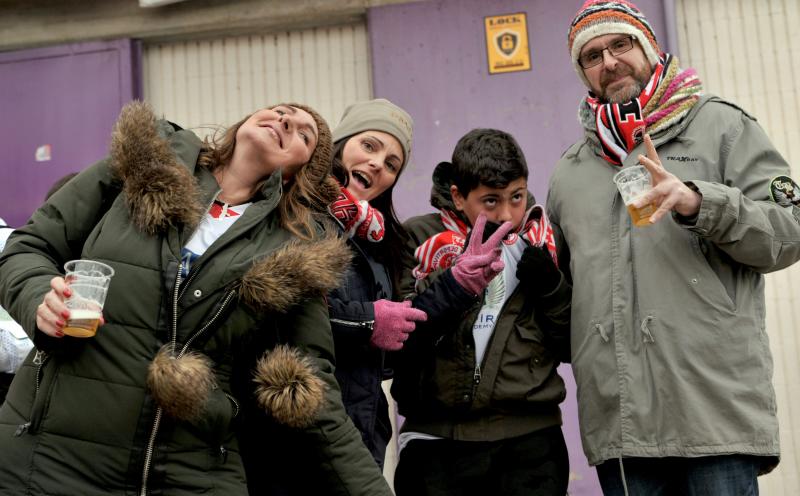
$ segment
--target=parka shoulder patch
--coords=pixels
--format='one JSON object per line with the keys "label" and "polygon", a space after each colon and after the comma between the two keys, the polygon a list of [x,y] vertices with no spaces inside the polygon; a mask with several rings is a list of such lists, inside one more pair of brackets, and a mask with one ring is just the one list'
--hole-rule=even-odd
{"label": "parka shoulder patch", "polygon": [[772,179],[770,183],[770,199],[782,207],[790,207],[795,206],[800,207],[800,187],[790,176],[781,175]]}

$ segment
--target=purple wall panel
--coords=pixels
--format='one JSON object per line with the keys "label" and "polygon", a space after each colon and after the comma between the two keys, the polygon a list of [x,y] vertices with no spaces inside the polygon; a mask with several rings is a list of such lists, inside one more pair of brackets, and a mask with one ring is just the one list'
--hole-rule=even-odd
{"label": "purple wall panel", "polygon": [[[370,8],[368,22],[372,55],[374,96],[388,98],[408,110],[415,122],[412,165],[402,176],[395,190],[395,206],[401,219],[431,211],[428,201],[433,167],[441,160],[449,160],[456,140],[474,127],[494,127],[510,132],[519,142],[526,156],[531,173],[529,187],[540,203],[544,203],[549,176],[562,152],[580,137],[581,130],[577,120],[577,105],[586,92],[570,63],[566,42],[569,23],[584,1],[518,0],[437,0]],[[527,12],[532,71],[489,75],[484,37],[484,16]],[[570,495],[593,495],[601,494],[594,470],[588,467],[582,451],[578,430],[574,380],[568,365],[560,368],[568,387],[568,398],[563,405],[565,434],[570,452],[571,474]],[[668,46],[662,0],[638,0],[637,4],[648,18],[663,46]]]}
{"label": "purple wall panel", "polygon": [[[0,54],[0,143],[4,151],[0,158],[0,194],[4,200],[0,215],[12,226],[21,226],[43,201],[46,192],[55,180],[70,172],[78,171],[106,155],[112,127],[122,105],[140,95],[138,64],[139,53],[137,44],[128,39],[108,42],[93,42],[5,53]],[[50,145],[51,160],[36,161],[36,149],[45,145]]]}
{"label": "purple wall panel", "polygon": [[[433,167],[441,160],[449,160],[456,140],[474,127],[494,127],[510,132],[518,140],[524,151],[531,171],[530,188],[541,203],[545,200],[547,180],[561,153],[579,137],[580,129],[577,119],[577,105],[586,92],[572,67],[567,50],[567,31],[572,18],[583,1],[517,0],[437,0],[377,7],[369,10],[368,23],[372,56],[374,96],[389,98],[410,112],[415,121],[412,166],[404,174],[396,188],[395,206],[401,218],[430,211],[427,199]],[[527,12],[532,71],[489,75],[484,37],[484,17],[518,12]],[[663,6],[661,0],[639,0],[637,4],[647,16],[663,45],[665,37]]]}

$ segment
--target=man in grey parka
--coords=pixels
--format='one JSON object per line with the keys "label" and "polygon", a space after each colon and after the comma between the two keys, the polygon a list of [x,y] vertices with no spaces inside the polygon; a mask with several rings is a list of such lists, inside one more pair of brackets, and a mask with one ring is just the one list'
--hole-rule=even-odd
{"label": "man in grey parka", "polygon": [[[695,494],[738,495],[758,493],[757,476],[777,466],[779,451],[775,396],[771,381],[773,366],[765,328],[764,273],[782,269],[800,259],[800,187],[789,177],[790,169],[753,117],[730,102],[702,93],[701,81],[693,70],[681,70],[675,57],[662,52],[646,18],[634,5],[626,1],[588,0],[575,17],[569,30],[569,48],[574,67],[590,92],[580,103],[579,116],[586,134],[563,154],[552,176],[548,201],[549,214],[563,233],[564,259],[574,281],[571,338],[572,367],[575,373],[583,447],[590,463],[596,465],[604,494]],[[611,176],[638,163],[650,170],[654,190],[637,201],[637,206],[652,203],[655,211],[646,227],[634,227]]]}

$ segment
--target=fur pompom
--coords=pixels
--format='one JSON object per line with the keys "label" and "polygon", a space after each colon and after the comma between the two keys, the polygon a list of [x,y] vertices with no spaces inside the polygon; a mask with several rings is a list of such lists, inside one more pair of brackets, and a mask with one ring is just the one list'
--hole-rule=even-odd
{"label": "fur pompom", "polygon": [[180,420],[189,420],[196,419],[204,410],[210,391],[217,386],[210,359],[200,353],[190,352],[185,354],[179,358],[173,355],[171,346],[167,345],[161,348],[149,367],[147,382],[150,391],[156,402],[170,417]]}
{"label": "fur pompom", "polygon": [[124,106],[114,128],[111,145],[111,160],[115,173],[123,180],[127,203],[132,221],[144,233],[150,235],[162,232],[170,226],[179,223],[194,227],[201,219],[203,211],[194,179],[188,169],[179,163],[167,141],[158,134],[156,118],[151,108],[143,102],[134,101]]}
{"label": "fur pompom", "polygon": [[345,240],[333,234],[328,234],[320,240],[309,242],[291,241],[254,265],[243,278],[239,292],[240,296],[245,303],[256,310],[284,313],[293,306],[315,295],[324,295],[339,286],[352,258],[352,252],[347,246]]}
{"label": "fur pompom", "polygon": [[315,374],[315,368],[310,359],[301,355],[300,350],[281,345],[266,353],[257,363],[255,372],[256,398],[259,405],[279,423],[294,428],[304,428],[312,425],[324,404],[325,383]]}

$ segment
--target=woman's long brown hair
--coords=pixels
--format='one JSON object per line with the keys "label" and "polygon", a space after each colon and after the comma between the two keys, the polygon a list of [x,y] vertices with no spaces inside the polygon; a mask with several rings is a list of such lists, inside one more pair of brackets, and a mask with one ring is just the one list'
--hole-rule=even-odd
{"label": "woman's long brown hair", "polygon": [[[289,103],[268,107],[289,106],[304,110],[314,118],[318,129],[318,142],[309,160],[284,186],[284,191],[279,203],[280,225],[302,239],[313,239],[319,236],[320,230],[319,219],[327,217],[327,207],[338,195],[338,186],[330,176],[331,168],[331,133],[325,120],[314,110],[303,104]],[[252,113],[226,129],[217,138],[217,133],[205,139],[205,145],[198,159],[198,164],[213,172],[228,165],[232,159],[236,143],[236,133]]]}

